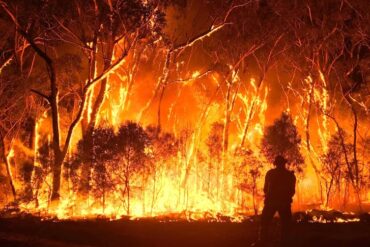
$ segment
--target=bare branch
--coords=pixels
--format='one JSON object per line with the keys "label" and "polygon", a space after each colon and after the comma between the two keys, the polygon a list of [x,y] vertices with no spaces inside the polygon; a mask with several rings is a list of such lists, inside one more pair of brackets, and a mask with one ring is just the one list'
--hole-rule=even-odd
{"label": "bare branch", "polygon": [[50,103],[50,97],[46,95],[41,92],[34,89],[31,89],[30,91],[40,96],[46,100],[47,100],[48,103]]}
{"label": "bare branch", "polygon": [[230,7],[225,16],[223,21],[225,22],[223,23],[226,23],[229,16],[230,16],[231,12],[237,9],[237,8],[241,8],[246,6],[250,4],[251,2],[252,4],[252,1],[248,1],[248,2],[237,5],[235,5],[231,7]]}
{"label": "bare branch", "polygon": [[6,60],[0,67],[0,75],[2,71],[2,70],[11,63],[13,59],[13,55],[11,56],[7,59]]}
{"label": "bare branch", "polygon": [[225,23],[215,26],[211,25],[207,30],[201,33],[184,43],[179,44],[171,50],[173,51],[171,52],[176,52],[178,51],[192,46],[199,41],[201,41],[206,38],[210,36],[220,30],[227,25],[231,24],[229,23]]}
{"label": "bare branch", "polygon": [[209,69],[201,73],[194,76],[192,76],[188,78],[180,79],[182,78],[168,82],[168,84],[177,83],[182,83],[186,84],[187,82],[199,79],[206,76],[212,72],[213,70],[211,69]]}

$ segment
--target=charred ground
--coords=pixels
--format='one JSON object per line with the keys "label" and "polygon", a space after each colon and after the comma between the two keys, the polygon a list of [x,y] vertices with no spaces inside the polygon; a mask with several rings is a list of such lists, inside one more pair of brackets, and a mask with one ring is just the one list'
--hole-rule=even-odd
{"label": "charred ground", "polygon": [[[74,220],[59,221],[48,219],[44,219],[28,216],[27,217],[5,218],[0,219],[0,246],[103,246],[172,246],[181,247],[190,246],[194,247],[201,246],[248,246],[256,239],[258,231],[258,218],[241,223],[223,222],[208,222],[168,221],[162,222],[157,219],[151,219],[131,221],[126,219],[111,221],[102,219],[90,220]],[[360,222],[344,223],[318,223],[300,222],[294,224],[291,246],[301,247],[310,246],[334,246],[338,247],[345,246],[370,246],[370,225],[369,216],[363,215]],[[275,236],[279,226],[277,221],[274,222]]]}

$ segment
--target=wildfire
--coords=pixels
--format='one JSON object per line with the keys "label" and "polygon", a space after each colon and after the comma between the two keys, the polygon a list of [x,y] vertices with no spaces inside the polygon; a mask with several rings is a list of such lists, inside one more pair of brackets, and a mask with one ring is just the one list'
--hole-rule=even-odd
{"label": "wildfire", "polygon": [[[117,14],[126,3],[108,1],[104,9],[98,11],[104,4],[95,4],[86,9],[78,7],[72,16],[96,14],[87,18],[96,20],[95,26],[85,23],[79,25],[83,18],[71,21],[73,28],[66,26],[64,19],[53,24],[58,35],[31,37],[54,31],[29,30],[34,25],[23,26],[6,3],[0,5],[15,30],[20,30],[13,43],[26,43],[0,66],[0,75],[10,73],[4,83],[17,78],[14,71],[27,70],[27,76],[22,74],[19,81],[48,81],[23,88],[19,94],[31,91],[43,100],[30,103],[21,96],[13,101],[38,109],[29,114],[21,112],[33,121],[30,128],[27,124],[14,131],[13,122],[25,120],[6,119],[0,130],[8,130],[3,139],[9,138],[3,146],[10,180],[15,180],[15,187],[20,196],[20,210],[47,217],[52,216],[60,219],[97,217],[138,219],[148,217],[222,221],[226,218],[234,222],[242,222],[245,216],[260,213],[263,202],[264,174],[272,167],[270,155],[287,155],[298,179],[294,207],[302,211],[311,208],[312,204],[327,211],[332,208],[348,208],[370,202],[369,184],[369,138],[367,134],[368,95],[358,97],[368,78],[361,74],[363,81],[348,85],[364,62],[357,61],[351,68],[337,69],[335,77],[331,69],[348,57],[360,59],[360,54],[341,54],[331,62],[332,54],[361,51],[362,47],[333,47],[339,38],[331,39],[343,24],[338,24],[332,33],[320,33],[330,28],[323,23],[315,38],[326,37],[309,49],[311,40],[305,41],[294,28],[299,25],[286,25],[286,21],[276,17],[286,29],[266,30],[264,34],[255,33],[254,19],[238,24],[238,8],[256,8],[249,14],[262,13],[263,3],[233,5],[226,12],[213,20],[192,20],[194,25],[202,25],[192,33],[184,28],[178,35],[177,27],[187,15],[179,16],[174,6],[167,10],[178,23],[167,17],[161,4],[148,1],[135,1],[126,4],[138,4],[130,19]],[[358,218],[348,212],[338,217],[306,210],[311,222],[358,222]],[[71,58],[82,67],[75,77],[65,73],[71,69],[61,60]],[[283,143],[284,147],[267,149],[268,142]],[[350,41],[345,45],[363,44],[360,36],[356,42]],[[15,85],[0,87],[0,94]],[[275,136],[267,138],[269,126]],[[20,68],[12,68],[19,57]],[[301,20],[303,27],[308,20],[306,16]],[[96,16],[107,11],[106,18]],[[337,85],[336,79],[341,77],[346,77]],[[4,116],[9,115],[11,110],[6,109]],[[362,34],[363,30],[357,30],[352,33]],[[235,34],[238,41],[229,38]],[[38,20],[33,23],[48,23]],[[12,46],[7,52],[14,52]],[[283,133],[285,138],[277,139]]]}
{"label": "wildfire", "polygon": [[360,218],[356,215],[353,213],[349,212],[345,212],[341,213],[337,211],[335,211],[329,208],[330,209],[320,210],[309,210],[304,213],[311,218],[307,222],[314,223],[343,223],[360,222]]}
{"label": "wildfire", "polygon": [[[145,217],[162,217],[171,215],[189,220],[195,220],[204,219],[222,221],[221,215],[235,222],[241,222],[244,218],[240,215],[252,214],[253,210],[249,205],[253,205],[253,199],[261,202],[262,196],[257,199],[251,197],[250,193],[244,191],[238,186],[238,182],[232,162],[224,163],[218,167],[207,167],[205,161],[196,155],[206,149],[194,133],[184,137],[184,147],[178,146],[176,153],[171,160],[159,159],[154,166],[154,172],[146,174],[140,172],[134,175],[131,182],[130,209],[129,216],[134,219]],[[82,199],[76,191],[71,190],[73,183],[68,177],[63,183],[61,200],[56,208],[49,204],[51,176],[46,174],[43,180],[39,180],[38,176],[34,170],[33,178],[34,184],[37,188],[34,193],[37,200],[36,207],[33,202],[21,206],[22,210],[46,215],[53,215],[60,219],[75,218],[85,218],[103,216],[112,219],[118,219],[128,215],[127,200],[123,199],[122,194],[126,189],[122,184],[113,184],[113,188],[104,197],[104,204],[101,198],[89,193],[88,198]],[[238,108],[232,115],[237,127],[236,137],[231,145],[231,150],[236,149],[245,134],[246,141],[255,153],[259,151],[259,146],[255,144],[259,142],[264,133],[268,103],[269,88],[267,86],[260,91],[253,77],[248,81],[253,90],[239,91],[236,96]],[[116,134],[125,119],[121,117],[127,109],[124,109],[124,103],[128,96],[127,87],[124,82],[128,78],[110,76],[104,99],[103,107],[99,112],[99,126],[112,126]],[[36,121],[35,130],[34,160],[36,169],[43,169],[39,159],[42,139],[44,135],[44,130],[49,125],[47,113],[46,112]],[[304,178],[299,185],[302,189],[308,192],[307,196],[311,196],[311,189],[316,187],[313,173],[306,173]],[[327,92],[314,88],[314,99],[321,107],[326,109],[328,99]],[[326,143],[330,132],[327,126],[327,121],[324,117],[317,131],[321,143]],[[314,215],[312,222],[326,223],[327,219]],[[88,107],[88,117],[91,113],[92,102],[94,94],[91,90]],[[197,79],[201,74],[198,70],[192,73],[191,79]],[[145,151],[148,156],[156,155],[151,147]],[[312,78],[306,78],[307,85],[312,85]],[[72,147],[69,152],[69,158],[77,147]],[[258,181],[257,187],[261,188],[263,184],[262,179]],[[46,142],[50,145],[50,135],[46,135]],[[340,217],[334,222],[344,222]],[[235,84],[241,79],[236,75]],[[117,179],[116,175],[112,175],[111,180]],[[351,219],[345,221],[357,221],[357,219]],[[211,81],[217,80],[212,75]],[[90,183],[93,187],[98,185]],[[217,175],[217,179],[212,178]]]}

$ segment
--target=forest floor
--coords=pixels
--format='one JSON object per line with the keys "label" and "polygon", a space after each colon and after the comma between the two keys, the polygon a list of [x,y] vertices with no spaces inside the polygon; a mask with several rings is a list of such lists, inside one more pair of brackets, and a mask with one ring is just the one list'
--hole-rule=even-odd
{"label": "forest floor", "polygon": [[[36,218],[16,218],[0,219],[0,246],[38,247],[87,246],[128,246],[139,247],[143,246],[178,247],[216,247],[220,246],[231,247],[247,247],[256,240],[258,231],[258,222],[235,223],[179,222],[161,222],[154,220],[140,220],[136,221],[120,220],[116,221],[96,220],[63,221],[43,220]],[[356,222],[354,223],[296,223],[293,228],[291,246],[301,247],[316,246],[314,247],[329,246],[342,247],[346,246],[370,247],[370,222]],[[274,223],[275,235],[277,231],[278,223]]]}

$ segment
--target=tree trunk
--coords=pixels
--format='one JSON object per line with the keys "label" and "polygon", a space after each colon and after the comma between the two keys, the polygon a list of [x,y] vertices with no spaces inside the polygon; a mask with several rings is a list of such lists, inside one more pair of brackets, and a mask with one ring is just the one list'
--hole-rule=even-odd
{"label": "tree trunk", "polygon": [[[91,133],[92,129],[96,128],[96,122],[99,112],[104,100],[104,98],[106,91],[108,79],[108,76],[101,81],[99,91],[92,108],[90,117],[90,121],[88,125],[88,128],[87,133]],[[104,53],[104,65],[103,69],[104,71],[108,69],[111,65],[114,47],[113,40],[111,40],[107,41],[108,44],[106,48],[107,50],[105,55]]]}
{"label": "tree trunk", "polygon": [[256,193],[256,181],[253,181],[252,195],[253,205],[255,215],[258,215],[258,210],[256,206],[256,197],[255,199]]}
{"label": "tree trunk", "polygon": [[1,135],[1,144],[0,142],[1,150],[1,155],[6,166],[6,170],[9,181],[9,183],[13,197],[14,200],[16,200],[16,196],[17,196],[16,192],[12,175],[11,170],[10,164],[7,157],[9,155],[5,153],[7,152],[6,151],[5,144],[3,137]]}
{"label": "tree trunk", "polygon": [[308,152],[309,159],[311,164],[314,169],[317,180],[320,190],[320,198],[322,204],[323,202],[323,192],[321,180],[320,176],[320,172],[316,165],[315,164],[313,158],[312,160],[311,152],[310,131],[310,124],[312,108],[314,93],[314,84],[312,80],[310,81],[310,85],[309,100],[307,112],[306,124],[305,128],[306,138],[306,145]]}
{"label": "tree trunk", "polygon": [[228,151],[229,141],[229,133],[230,119],[231,111],[230,107],[231,103],[230,101],[231,97],[231,91],[232,85],[230,84],[228,84],[227,92],[225,102],[226,100],[225,119],[223,135],[223,156],[225,160],[226,156],[226,155]]}
{"label": "tree trunk", "polygon": [[157,123],[158,133],[160,132],[161,128],[161,110],[163,98],[168,81],[169,74],[169,70],[171,59],[171,51],[169,50],[166,55],[166,58],[163,70],[162,75],[160,79],[160,85],[162,88],[160,96],[158,105],[157,118],[158,122]]}
{"label": "tree trunk", "polygon": [[[86,156],[82,165],[81,183],[79,192],[82,197],[86,197],[90,190],[91,170],[93,166],[91,159],[93,154],[92,152],[93,142],[92,144],[94,128],[96,127],[97,118],[99,114],[100,109],[104,101],[108,80],[108,78],[104,78],[101,82],[98,94],[96,97],[95,101],[92,106],[91,111],[89,122],[85,122],[85,126],[83,132],[83,138],[86,142],[84,146],[84,155]],[[109,41],[108,44],[107,51],[105,55],[106,58],[104,62],[104,70],[108,69],[111,64],[111,60],[113,53],[113,41]],[[93,92],[89,97],[94,98]],[[97,62],[93,60],[94,64]]]}
{"label": "tree trunk", "polygon": [[145,49],[145,47],[143,47],[135,53],[134,54],[134,63],[132,71],[128,76],[128,83],[126,96],[124,99],[123,106],[123,110],[127,110],[128,104],[129,106],[131,91],[132,89],[134,84],[134,80],[136,76],[137,72],[139,68],[141,58],[143,53]]}
{"label": "tree trunk", "polygon": [[158,135],[161,131],[161,108],[164,95],[166,89],[166,85],[162,85],[162,88],[158,104],[157,118],[158,122],[157,123],[157,133]]}
{"label": "tree trunk", "polygon": [[127,216],[130,216],[130,186],[128,178],[126,182],[127,194],[126,194],[127,196]]}
{"label": "tree trunk", "polygon": [[353,156],[354,170],[355,168],[354,174],[355,172],[354,176],[356,181],[356,189],[359,189],[360,185],[359,176],[359,172],[357,154],[357,134],[358,118],[357,113],[353,106],[351,107],[354,119],[353,128]]}
{"label": "tree trunk", "polygon": [[251,120],[254,113],[254,108],[256,104],[260,89],[264,79],[265,75],[265,73],[263,73],[263,74],[260,78],[257,88],[257,89],[253,98],[253,100],[248,113],[246,121],[246,124],[243,131],[242,140],[240,146],[241,147],[243,147],[245,143],[246,138],[248,131],[250,123]]}
{"label": "tree trunk", "polygon": [[129,155],[127,155],[126,160],[127,163],[126,164],[124,174],[124,180],[126,193],[127,207],[127,216],[131,215],[130,214],[130,159]]}
{"label": "tree trunk", "polygon": [[[27,200],[32,200],[33,193],[32,182],[32,176],[34,169],[34,156],[35,154],[31,155],[33,156],[28,156],[26,162],[25,160],[24,165],[30,165],[32,169],[28,172],[24,178],[25,184],[23,191],[24,191],[24,195]],[[35,118],[31,117],[27,119],[27,129],[26,127],[27,132],[27,136],[24,141],[26,147],[30,149],[30,150],[34,150],[35,140],[36,129],[35,128],[36,123]]]}
{"label": "tree trunk", "polygon": [[326,195],[326,200],[325,207],[328,208],[330,199],[331,190],[333,183],[333,178],[331,178],[329,183]]}
{"label": "tree trunk", "polygon": [[63,159],[63,158],[59,153],[55,160],[54,167],[53,171],[52,172],[53,181],[52,186],[51,201],[58,202],[60,198],[60,192],[61,174]]}
{"label": "tree trunk", "polygon": [[157,176],[156,167],[154,171],[153,184],[152,200],[151,205],[151,214],[153,217],[153,211],[156,198],[156,194],[155,196],[156,190],[156,182],[157,178],[155,177]]}
{"label": "tree trunk", "polygon": [[50,85],[51,92],[49,97],[48,97],[51,108],[52,126],[53,137],[52,140],[52,145],[54,156],[54,166],[52,170],[53,181],[52,186],[51,200],[58,202],[60,198],[60,192],[61,172],[62,164],[64,159],[63,154],[60,148],[60,137],[59,120],[58,97],[58,91],[56,77],[55,69],[52,60],[45,54],[46,57],[44,59],[47,65],[49,75]]}
{"label": "tree trunk", "polygon": [[50,95],[48,96],[43,95],[43,97],[47,99],[50,105],[51,109],[52,125],[53,139],[52,143],[54,158],[54,167],[52,168],[52,172],[53,182],[52,187],[51,200],[58,202],[60,197],[60,191],[61,169],[65,154],[61,151],[60,144],[59,114],[58,105],[58,91],[56,77],[56,73],[54,65],[52,59],[42,50],[37,46],[27,33],[22,30],[18,30],[25,38],[30,44],[37,54],[45,61],[49,77],[50,87]]}

